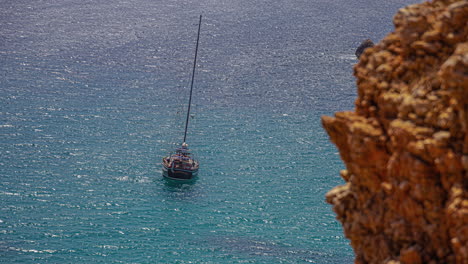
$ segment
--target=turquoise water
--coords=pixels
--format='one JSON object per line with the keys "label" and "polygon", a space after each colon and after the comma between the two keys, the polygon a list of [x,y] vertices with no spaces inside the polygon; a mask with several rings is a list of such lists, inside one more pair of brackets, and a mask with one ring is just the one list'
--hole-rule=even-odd
{"label": "turquoise water", "polygon": [[[343,182],[338,175],[344,165],[320,124],[320,116],[351,109],[356,96],[352,67],[356,62],[353,52],[363,39],[370,38],[377,41],[392,29],[391,18],[398,8],[409,3],[402,1],[369,2],[365,1],[195,1],[88,1],[66,0],[59,2],[47,0],[34,2],[18,0],[3,2],[0,8],[1,58],[0,106],[0,263],[352,263],[354,255],[331,208],[324,200],[327,191]],[[187,100],[199,13],[204,15],[194,96],[194,107],[187,141],[201,162],[199,177],[193,184],[176,184],[162,179],[160,160],[183,136],[184,106]]]}

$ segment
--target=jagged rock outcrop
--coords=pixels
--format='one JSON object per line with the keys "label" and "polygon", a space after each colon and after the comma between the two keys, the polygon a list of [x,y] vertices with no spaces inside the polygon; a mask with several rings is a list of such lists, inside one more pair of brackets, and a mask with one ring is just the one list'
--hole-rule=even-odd
{"label": "jagged rock outcrop", "polygon": [[336,113],[334,117],[322,117],[322,122],[332,141],[338,148],[346,167],[340,174],[347,183],[328,192],[326,199],[333,207],[356,254],[356,263],[403,263],[407,264],[430,263],[468,263],[468,1],[434,1],[401,8],[394,18],[395,30],[376,45],[365,50],[353,71],[357,79],[358,93],[355,111]]}
{"label": "jagged rock outcrop", "polygon": [[357,56],[358,60],[364,51],[366,49],[374,46],[374,43],[369,39],[367,39],[363,41],[356,50],[355,52],[356,58]]}

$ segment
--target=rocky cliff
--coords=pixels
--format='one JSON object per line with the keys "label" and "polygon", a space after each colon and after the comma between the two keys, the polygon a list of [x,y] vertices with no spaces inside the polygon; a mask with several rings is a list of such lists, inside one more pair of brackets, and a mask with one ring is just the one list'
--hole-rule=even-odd
{"label": "rocky cliff", "polygon": [[366,49],[354,69],[358,90],[355,111],[336,113],[334,117],[322,117],[322,122],[332,141],[338,148],[346,167],[340,174],[347,184],[335,188],[327,194],[326,199],[333,207],[356,254],[356,263],[468,263],[468,1],[434,1],[401,8],[394,18],[395,30],[373,47]]}

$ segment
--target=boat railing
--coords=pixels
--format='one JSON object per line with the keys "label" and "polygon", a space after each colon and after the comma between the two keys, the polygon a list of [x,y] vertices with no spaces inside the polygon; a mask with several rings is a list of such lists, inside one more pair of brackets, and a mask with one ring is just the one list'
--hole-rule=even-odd
{"label": "boat railing", "polygon": [[198,168],[199,164],[193,154],[181,153],[176,153],[173,153],[164,159],[164,163],[165,163],[167,167],[172,167],[176,169],[182,169],[191,170],[197,168]]}

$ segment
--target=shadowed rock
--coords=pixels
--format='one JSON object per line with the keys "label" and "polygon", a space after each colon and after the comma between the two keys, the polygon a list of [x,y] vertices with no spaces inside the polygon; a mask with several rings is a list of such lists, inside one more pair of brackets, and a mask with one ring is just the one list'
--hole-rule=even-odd
{"label": "shadowed rock", "polygon": [[374,43],[369,39],[365,39],[367,40],[363,41],[357,49],[355,53],[356,57],[359,59],[362,54],[366,48],[373,47],[374,45]]}

